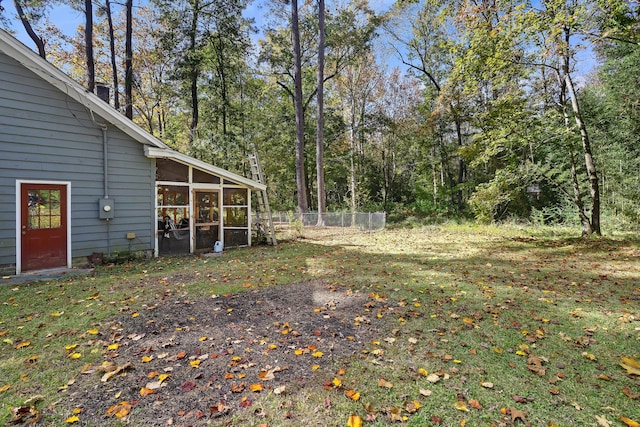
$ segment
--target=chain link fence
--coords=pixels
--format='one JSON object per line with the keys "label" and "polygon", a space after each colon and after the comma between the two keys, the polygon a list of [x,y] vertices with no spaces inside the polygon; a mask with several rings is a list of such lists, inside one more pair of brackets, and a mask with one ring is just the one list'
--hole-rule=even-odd
{"label": "chain link fence", "polygon": [[[386,212],[327,212],[322,215],[324,223],[319,226],[329,227],[350,228],[356,228],[362,231],[374,231],[386,228]],[[272,214],[274,225],[284,225],[291,226],[300,221],[305,226],[318,226],[318,218],[319,214],[315,212],[300,214],[292,212],[276,212]]]}

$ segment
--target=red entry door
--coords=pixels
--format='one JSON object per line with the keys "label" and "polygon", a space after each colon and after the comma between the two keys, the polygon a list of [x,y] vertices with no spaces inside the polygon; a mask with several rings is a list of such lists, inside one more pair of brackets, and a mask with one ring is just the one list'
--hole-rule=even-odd
{"label": "red entry door", "polygon": [[21,209],[21,259],[22,271],[36,270],[67,266],[67,189],[66,185],[46,184],[36,184],[22,183],[21,188],[21,195],[20,199]]}

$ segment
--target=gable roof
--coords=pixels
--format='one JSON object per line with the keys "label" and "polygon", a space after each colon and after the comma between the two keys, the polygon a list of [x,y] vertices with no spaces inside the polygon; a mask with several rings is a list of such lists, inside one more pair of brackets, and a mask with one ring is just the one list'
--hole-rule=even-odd
{"label": "gable roof", "polygon": [[145,155],[150,158],[171,158],[215,174],[257,190],[266,190],[265,185],[201,161],[173,150],[159,139],[119,112],[108,103],[86,89],[63,72],[48,62],[4,30],[0,29],[0,53],[4,53],[85,107],[128,135],[135,140],[145,145]]}

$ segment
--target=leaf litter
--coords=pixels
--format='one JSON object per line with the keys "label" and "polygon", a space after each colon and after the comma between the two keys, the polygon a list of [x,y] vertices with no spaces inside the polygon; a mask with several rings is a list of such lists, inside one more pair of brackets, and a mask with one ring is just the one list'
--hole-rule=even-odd
{"label": "leaf litter", "polygon": [[[360,311],[369,296],[317,281],[308,281],[293,285],[265,288],[240,294],[195,300],[167,299],[158,307],[111,324],[109,328],[118,345],[116,351],[103,351],[104,363],[85,366],[75,382],[66,391],[66,404],[83,408],[81,422],[101,424],[106,417],[126,419],[138,426],[177,425],[204,425],[211,418],[225,417],[253,406],[253,400],[265,393],[284,395],[294,393],[299,384],[316,381],[321,384],[328,369],[332,369],[335,360],[347,360],[362,351],[375,336],[376,319],[371,319],[371,327],[363,328],[354,325],[354,311]],[[356,402],[360,393],[348,389],[344,394]],[[318,310],[319,304],[330,309]],[[148,381],[157,376],[163,380]]]}

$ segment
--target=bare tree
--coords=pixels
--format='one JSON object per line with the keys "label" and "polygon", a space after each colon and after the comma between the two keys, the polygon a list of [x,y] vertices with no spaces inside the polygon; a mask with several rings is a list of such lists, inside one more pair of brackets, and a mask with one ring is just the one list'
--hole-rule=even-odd
{"label": "bare tree", "polygon": [[[42,37],[38,36],[33,29],[29,18],[23,9],[21,0],[14,0],[14,5],[20,19],[27,33],[37,46],[39,55],[43,58],[46,58],[45,47],[45,43]],[[0,11],[2,10],[0,7]]]}

